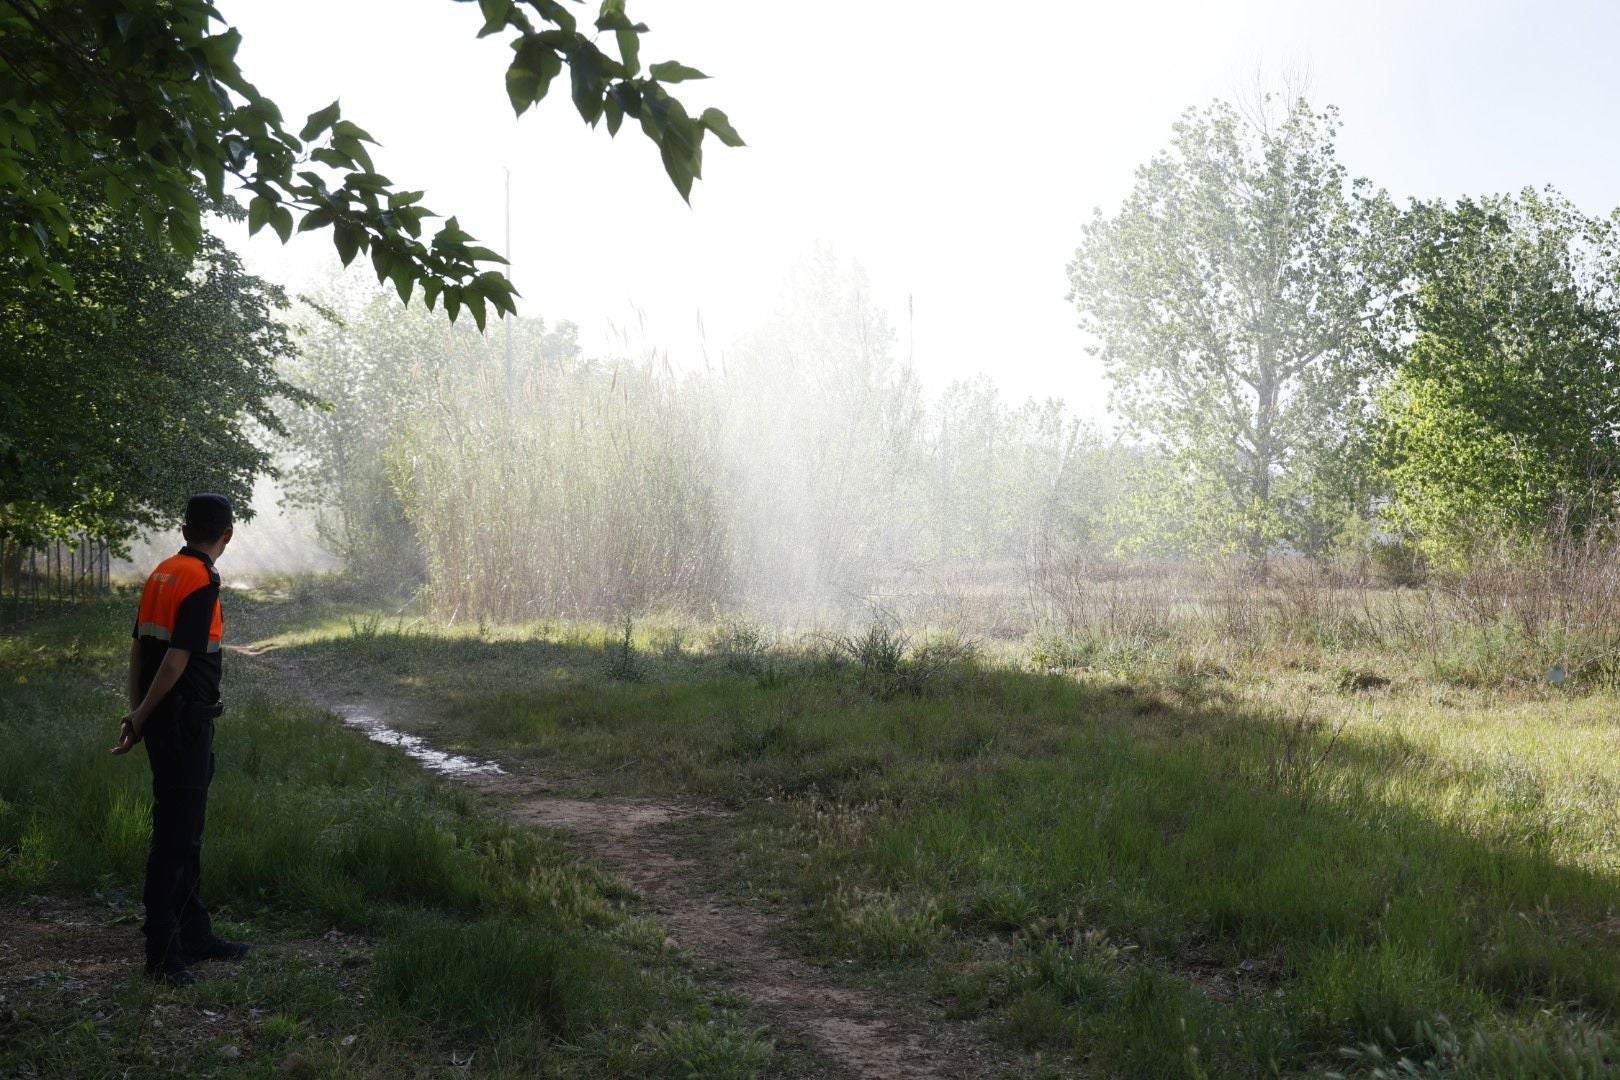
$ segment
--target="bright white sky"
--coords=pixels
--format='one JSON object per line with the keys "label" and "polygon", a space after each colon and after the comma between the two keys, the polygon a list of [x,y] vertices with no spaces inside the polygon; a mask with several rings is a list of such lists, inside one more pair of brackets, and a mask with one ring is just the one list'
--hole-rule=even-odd
{"label": "bright white sky", "polygon": [[[1165,145],[1177,114],[1252,81],[1256,69],[1309,68],[1312,101],[1342,109],[1341,161],[1401,197],[1486,193],[1554,183],[1588,211],[1620,206],[1619,95],[1620,5],[1600,0],[1368,0],[1312,3],[1269,0],[975,3],[915,0],[629,0],[631,17],[648,23],[643,60],[677,59],[714,77],[677,88],[689,106],[720,105],[751,146],[730,151],[708,140],[705,171],[687,208],[664,176],[654,146],[629,123],[616,141],[581,124],[561,80],[537,109],[514,121],[503,88],[509,49],[499,37],[477,41],[478,6],[441,0],[221,0],[222,12],[246,37],[239,59],[251,79],[283,106],[295,131],[303,115],[341,97],[345,115],[378,137],[377,167],[492,246],[502,248],[504,168],[511,168],[513,273],[527,314],[576,320],[593,350],[653,343],[687,366],[717,355],[772,307],[785,268],[821,243],[861,262],[928,386],[987,371],[1012,395],[1063,396],[1079,414],[1101,415],[1105,388],[1067,304],[1065,267],[1095,206],[1111,212],[1131,186],[1133,169]],[[325,234],[297,238],[285,251],[268,230],[246,246],[254,270],[297,289],[337,264]],[[907,295],[915,298],[914,342],[907,343]]]}

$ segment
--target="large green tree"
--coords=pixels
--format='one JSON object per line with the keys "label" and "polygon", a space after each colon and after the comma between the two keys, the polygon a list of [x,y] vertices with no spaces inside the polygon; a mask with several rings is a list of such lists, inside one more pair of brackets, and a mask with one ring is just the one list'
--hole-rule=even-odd
{"label": "large green tree", "polygon": [[1620,478],[1620,259],[1613,222],[1589,217],[1553,191],[1414,205],[1411,214],[1409,346],[1382,397],[1394,520],[1441,562],[1456,561],[1480,538],[1523,540],[1539,535],[1556,513],[1576,530],[1614,513]]}
{"label": "large green tree", "polygon": [[255,477],[271,466],[257,433],[281,430],[274,408],[278,400],[309,400],[279,376],[276,365],[292,354],[291,340],[276,311],[285,303],[278,289],[244,272],[237,257],[210,235],[201,237],[195,254],[183,255],[151,239],[129,214],[110,210],[66,186],[79,227],[61,258],[77,284],[73,291],[30,287],[28,268],[17,260],[0,260],[0,546],[10,552],[79,530],[120,542],[141,527],[168,522],[190,492],[210,488],[246,502]]}
{"label": "large green tree", "polygon": [[[47,278],[67,288],[75,281],[65,253],[82,219],[64,184],[95,183],[112,209],[130,205],[150,237],[163,239],[184,256],[202,243],[204,203],[223,201],[231,177],[249,193],[249,228],[271,227],[286,241],[295,230],[328,229],[344,263],[367,252],[380,281],[391,281],[405,300],[419,284],[430,308],[441,299],[452,320],[465,307],[482,328],[488,311],[511,312],[514,289],[496,267],[504,260],[474,242],[452,216],[428,238],[422,193],[399,188],[373,166],[367,131],[342,116],[336,103],[309,116],[294,134],[276,104],[249,81],[234,59],[241,39],[208,0],[0,0],[0,256],[21,264],[35,284]],[[628,18],[622,0],[602,0],[594,21],[583,26],[560,0],[479,0],[483,35],[507,34],[514,50],[505,85],[519,115],[543,97],[566,68],[572,101],[584,121],[616,133],[627,116],[658,146],[665,170],[684,198],[701,172],[703,136],[712,133],[729,146],[742,144],[723,112],[712,108],[692,118],[665,85],[704,76],[679,62],[641,64],[639,43],[647,27]],[[615,43],[617,57],[598,48],[596,33]]]}
{"label": "large green tree", "polygon": [[1112,403],[1131,425],[1167,454],[1171,502],[1180,503],[1181,535],[1263,556],[1279,539],[1314,548],[1331,532],[1332,507],[1355,500],[1358,486],[1329,467],[1341,465],[1364,421],[1377,358],[1373,330],[1395,285],[1389,257],[1398,216],[1383,194],[1349,178],[1335,156],[1336,112],[1316,112],[1302,99],[1279,111],[1262,108],[1247,118],[1225,102],[1189,112],[1175,125],[1170,147],[1138,170],[1134,188],[1117,214],[1092,221],[1069,269],[1071,293],[1113,386]]}

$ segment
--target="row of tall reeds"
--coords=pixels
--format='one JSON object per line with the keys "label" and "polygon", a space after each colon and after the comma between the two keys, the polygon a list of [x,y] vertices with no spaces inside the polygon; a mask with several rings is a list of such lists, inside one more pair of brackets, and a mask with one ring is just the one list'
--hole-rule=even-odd
{"label": "row of tall reeds", "polygon": [[518,321],[511,343],[371,305],[309,335],[303,378],[334,407],[290,420],[298,439],[300,494],[327,507],[328,535],[353,576],[375,585],[419,589],[437,614],[452,619],[509,619],[561,615],[604,617],[656,609],[694,615],[743,610],[772,619],[832,608],[859,611],[882,575],[944,560],[984,564],[1017,562],[1039,530],[1061,526],[1069,537],[1098,527],[1101,484],[1121,472],[1109,456],[1131,456],[1066,415],[1058,402],[1004,403],[989,380],[958,383],[932,401],[895,354],[892,335],[855,274],[824,265],[762,329],[704,370],[679,369],[663,356],[626,347],[618,358],[592,359],[578,344],[572,327]]}

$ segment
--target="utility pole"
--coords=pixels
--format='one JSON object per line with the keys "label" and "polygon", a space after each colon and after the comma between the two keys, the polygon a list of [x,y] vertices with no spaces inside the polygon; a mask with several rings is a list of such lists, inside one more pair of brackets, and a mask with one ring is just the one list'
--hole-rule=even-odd
{"label": "utility pole", "polygon": [[914,367],[914,293],[908,292],[907,302],[908,312],[908,357],[907,364],[908,368]]}
{"label": "utility pole", "polygon": [[[513,407],[515,395],[511,313],[507,312],[503,315],[505,346],[505,382],[507,406],[509,413]],[[511,213],[511,179],[510,168],[506,167],[505,172],[505,254],[507,261],[507,275],[510,280],[512,272]]]}

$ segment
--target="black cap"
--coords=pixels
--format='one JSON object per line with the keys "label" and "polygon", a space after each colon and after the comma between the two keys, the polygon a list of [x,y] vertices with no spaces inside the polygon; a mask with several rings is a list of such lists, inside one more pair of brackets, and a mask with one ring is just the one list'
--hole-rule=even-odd
{"label": "black cap", "polygon": [[198,493],[189,499],[186,509],[184,522],[187,527],[196,529],[205,535],[218,536],[233,524],[233,508],[229,499],[222,495],[211,493]]}

